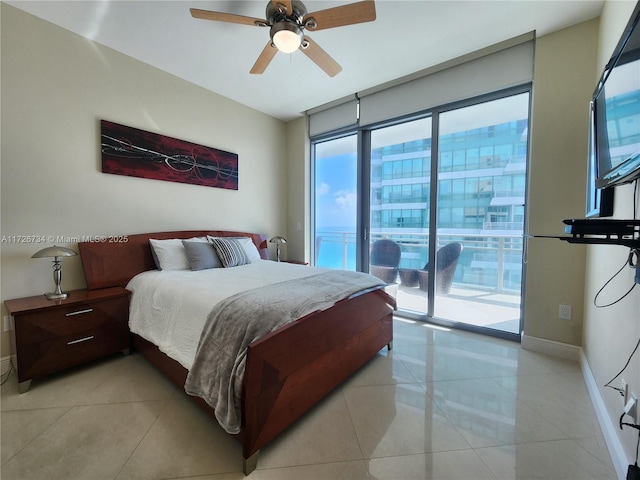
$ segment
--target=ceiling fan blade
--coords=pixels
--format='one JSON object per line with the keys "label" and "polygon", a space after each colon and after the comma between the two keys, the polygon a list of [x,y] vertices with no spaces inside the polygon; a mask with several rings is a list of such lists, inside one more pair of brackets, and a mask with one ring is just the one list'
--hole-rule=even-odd
{"label": "ceiling fan blade", "polygon": [[191,8],[190,10],[192,17],[201,19],[248,25],[255,26],[264,25],[268,24],[266,20],[257,18],[225,13]]}
{"label": "ceiling fan blade", "polygon": [[373,0],[363,0],[363,1],[310,13],[304,16],[303,24],[312,18],[315,22],[315,27],[308,23],[306,28],[311,31],[315,31],[325,29],[354,24],[374,21],[376,18],[375,4]]}
{"label": "ceiling fan blade", "polygon": [[291,14],[293,10],[292,5],[292,1],[290,0],[272,0],[272,3],[275,10],[279,10],[279,5],[285,6],[287,15],[291,15]]}
{"label": "ceiling fan blade", "polygon": [[262,74],[270,63],[278,51],[278,49],[272,45],[271,39],[265,47],[258,58],[250,71],[251,74]]}
{"label": "ceiling fan blade", "polygon": [[300,47],[300,50],[332,78],[342,70],[342,67],[316,43],[312,39],[305,35],[304,39],[307,43],[307,48]]}

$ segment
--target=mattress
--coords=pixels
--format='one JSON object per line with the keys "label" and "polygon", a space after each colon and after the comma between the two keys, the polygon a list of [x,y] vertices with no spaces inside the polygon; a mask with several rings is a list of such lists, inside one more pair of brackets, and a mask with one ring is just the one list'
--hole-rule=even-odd
{"label": "mattress", "polygon": [[193,363],[201,334],[208,316],[217,303],[226,298],[247,290],[320,274],[330,270],[302,265],[262,260],[231,268],[217,268],[195,271],[188,270],[172,271],[152,270],[137,275],[127,284],[127,289],[133,292],[130,308],[129,326],[131,331],[156,345],[164,353],[189,370]]}

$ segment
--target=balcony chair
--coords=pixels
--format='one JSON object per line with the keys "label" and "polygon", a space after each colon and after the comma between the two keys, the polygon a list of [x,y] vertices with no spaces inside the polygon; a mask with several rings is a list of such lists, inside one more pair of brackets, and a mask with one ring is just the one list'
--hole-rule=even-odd
{"label": "balcony chair", "polygon": [[[463,247],[461,243],[455,242],[441,247],[436,254],[436,271],[435,286],[436,294],[447,294],[450,292],[454,275]],[[418,275],[419,289],[426,292],[428,288],[429,268],[428,261],[423,270],[417,270]]]}
{"label": "balcony chair", "polygon": [[370,266],[370,273],[387,283],[394,283],[398,274],[398,266],[400,262],[401,252],[400,246],[394,241],[386,239],[374,241],[371,249]]}

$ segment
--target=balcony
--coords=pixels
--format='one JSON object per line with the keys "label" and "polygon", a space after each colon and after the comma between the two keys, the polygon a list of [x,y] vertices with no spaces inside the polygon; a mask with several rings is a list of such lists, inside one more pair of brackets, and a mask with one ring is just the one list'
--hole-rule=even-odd
{"label": "balcony", "polygon": [[[434,316],[438,318],[515,333],[519,333],[521,292],[523,235],[496,233],[494,234],[443,234],[438,236],[437,243],[438,248],[454,241],[463,243],[464,248],[456,270],[453,286],[449,294],[436,296]],[[319,247],[317,251],[317,265],[321,267],[355,270],[356,264],[355,234],[337,231],[318,231]],[[400,268],[422,269],[428,261],[428,232],[409,233],[395,231],[371,233],[371,242],[381,238],[390,238],[400,245],[402,252]],[[397,298],[399,309],[420,314],[427,314],[427,298],[425,292],[416,287],[408,287],[399,282]]]}

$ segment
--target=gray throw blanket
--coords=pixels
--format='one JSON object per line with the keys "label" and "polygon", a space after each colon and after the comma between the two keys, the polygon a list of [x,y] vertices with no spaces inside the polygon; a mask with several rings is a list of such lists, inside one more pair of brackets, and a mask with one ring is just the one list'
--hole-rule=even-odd
{"label": "gray throw blanket", "polygon": [[241,426],[241,396],[247,348],[250,343],[277,328],[313,312],[327,309],[340,300],[372,288],[382,288],[385,284],[375,277],[361,273],[336,270],[294,280],[277,283],[264,288],[254,289],[234,295],[218,303],[209,315],[201,336],[196,356],[185,383],[185,392],[203,398],[214,410],[220,424],[229,434],[239,433]]}

